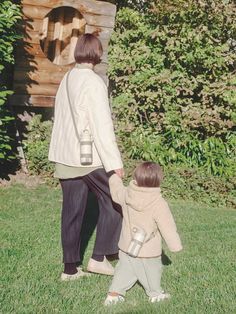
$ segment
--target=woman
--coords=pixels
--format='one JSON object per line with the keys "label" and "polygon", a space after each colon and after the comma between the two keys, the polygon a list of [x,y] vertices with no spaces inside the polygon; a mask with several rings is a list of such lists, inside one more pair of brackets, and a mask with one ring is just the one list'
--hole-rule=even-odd
{"label": "woman", "polygon": [[[109,275],[113,275],[114,269],[104,256],[118,253],[118,242],[121,226],[121,216],[113,207],[109,189],[107,172],[114,171],[121,177],[123,176],[123,165],[116,141],[110,111],[106,86],[102,79],[93,71],[95,65],[100,63],[103,51],[101,43],[97,37],[92,34],[83,34],[78,40],[75,50],[76,66],[63,77],[56,96],[54,123],[49,152],[49,159],[56,164],[55,177],[60,179],[63,197],[61,229],[64,271],[61,275],[61,280],[71,280],[76,279],[85,274],[81,269],[77,267],[80,261],[80,255],[81,229],[89,190],[96,194],[99,206],[99,215],[97,226],[96,238],[92,257],[90,258],[87,271]],[[90,165],[82,165],[80,161],[80,141],[78,137],[86,128],[93,138],[93,146],[92,150],[93,160]]]}

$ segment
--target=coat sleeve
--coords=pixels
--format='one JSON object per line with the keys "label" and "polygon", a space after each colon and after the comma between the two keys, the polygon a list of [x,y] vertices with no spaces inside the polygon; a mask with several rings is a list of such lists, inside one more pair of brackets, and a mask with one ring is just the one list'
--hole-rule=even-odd
{"label": "coat sleeve", "polygon": [[122,180],[117,174],[113,174],[109,179],[109,185],[112,198],[113,201],[118,204],[123,205],[125,200],[125,193],[126,189],[124,185],[123,184]]}
{"label": "coat sleeve", "polygon": [[107,88],[101,78],[96,78],[89,86],[86,95],[87,104],[90,127],[94,142],[95,145],[104,167],[107,172],[112,170],[117,169],[123,168],[121,157],[117,144],[114,131],[113,122],[111,117],[111,113],[109,105]]}
{"label": "coat sleeve", "polygon": [[177,252],[182,250],[182,246],[175,222],[169,207],[166,201],[163,199],[155,214],[154,218],[157,224],[159,230],[170,251],[173,252]]}

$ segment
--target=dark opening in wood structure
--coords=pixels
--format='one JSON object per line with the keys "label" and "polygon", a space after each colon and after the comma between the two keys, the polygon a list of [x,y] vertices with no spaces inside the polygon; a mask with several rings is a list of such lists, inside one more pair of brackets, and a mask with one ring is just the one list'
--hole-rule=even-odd
{"label": "dark opening in wood structure", "polygon": [[106,1],[84,0],[22,0],[23,22],[24,38],[16,50],[13,88],[15,93],[10,98],[10,103],[14,106],[30,106],[49,107],[53,106],[56,92],[59,84],[65,72],[73,66],[74,62],[74,50],[78,36],[83,33],[91,33],[96,32],[103,45],[104,52],[101,65],[100,63],[94,70],[106,80],[108,44],[114,25],[116,10],[116,6]]}

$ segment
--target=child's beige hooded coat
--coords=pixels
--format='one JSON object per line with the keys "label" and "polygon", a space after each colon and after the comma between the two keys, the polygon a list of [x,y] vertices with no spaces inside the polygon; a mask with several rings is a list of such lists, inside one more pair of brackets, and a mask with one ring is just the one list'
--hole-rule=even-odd
{"label": "child's beige hooded coat", "polygon": [[160,188],[156,188],[138,187],[134,181],[131,181],[128,187],[124,186],[121,179],[114,173],[109,180],[110,188],[113,201],[121,205],[123,214],[123,220],[120,240],[118,245],[121,250],[127,253],[129,245],[131,241],[131,229],[134,227],[140,227],[145,230],[147,234],[146,239],[151,238],[150,240],[144,243],[139,253],[138,257],[156,257],[161,255],[162,251],[162,238],[164,239],[170,251],[175,252],[182,250],[182,246],[172,214],[166,201],[162,198]]}

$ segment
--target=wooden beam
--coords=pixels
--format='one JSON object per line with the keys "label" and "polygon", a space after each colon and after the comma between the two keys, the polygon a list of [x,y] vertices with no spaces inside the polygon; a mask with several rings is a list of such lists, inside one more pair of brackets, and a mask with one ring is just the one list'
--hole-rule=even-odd
{"label": "wooden beam", "polygon": [[[50,9],[52,9],[57,7],[66,6],[72,7],[78,10],[82,13],[87,12],[92,14],[103,15],[111,16],[115,16],[116,12],[116,6],[113,4],[106,2],[102,1],[86,0],[34,0],[33,3],[34,6]],[[22,0],[21,2],[24,6],[27,5],[32,5],[32,0]]]}
{"label": "wooden beam", "polygon": [[21,71],[31,71],[39,69],[42,70],[48,70],[48,72],[64,72],[70,69],[73,65],[74,64],[60,66],[55,64],[54,64],[44,56],[43,58],[39,57],[36,56],[34,59],[30,59],[32,60],[25,58],[22,54],[22,57],[17,58],[15,64],[15,69],[18,70],[18,69]]}
{"label": "wooden beam", "polygon": [[[24,50],[28,52],[29,53],[31,53],[32,50],[32,55],[35,55],[36,52],[38,56],[39,55],[42,56],[43,52],[40,46],[40,40],[39,33],[37,32],[32,31],[28,31],[26,37],[25,35],[24,41],[26,44],[24,48]],[[102,44],[104,51],[108,49],[108,38],[102,38],[101,36],[100,40]],[[84,29],[87,30],[87,28]],[[55,37],[54,40],[56,39]],[[94,29],[96,29],[95,27]],[[41,51],[39,50],[41,49]]]}
{"label": "wooden beam", "polygon": [[[43,70],[42,67],[33,69],[28,65],[28,67],[26,63],[25,67],[21,67],[17,66],[15,69],[14,74],[14,82],[18,84],[19,83],[23,83],[27,85],[34,83],[49,85],[52,84],[57,84],[59,85],[65,73],[75,65],[68,67],[64,68],[63,71],[55,71],[55,69],[46,67]],[[106,74],[107,68],[107,64],[101,63],[102,64],[98,64],[95,68],[95,72],[101,76]]]}
{"label": "wooden beam", "polygon": [[[113,28],[114,27],[115,17],[114,15],[95,15],[88,11],[83,11],[82,13],[80,9],[79,11],[83,16],[85,19],[87,24],[97,26]],[[31,19],[42,19],[51,11],[49,8],[45,8],[40,6],[38,7],[30,5],[24,5],[22,9],[23,12],[25,16]]]}
{"label": "wooden beam", "polygon": [[[92,26],[86,25],[85,28],[85,32],[87,32],[91,33],[97,31],[99,32],[100,30],[99,36],[100,34],[99,38],[103,45],[106,45],[108,42],[110,38],[112,31],[112,29],[110,28],[101,28],[96,26]],[[24,41],[25,42],[31,44],[39,44],[41,39],[40,34],[38,31],[34,31],[30,30],[25,34]],[[68,35],[71,31],[71,27],[68,27],[67,25],[68,31],[67,29]],[[56,39],[54,34],[54,38],[51,39],[54,40]],[[53,35],[53,33],[50,34]]]}
{"label": "wooden beam", "polygon": [[33,31],[40,32],[42,31],[42,19],[33,19],[35,20],[29,19],[23,16],[23,18],[21,24],[21,25],[25,31],[31,31],[29,30]]}
{"label": "wooden beam", "polygon": [[33,82],[41,85],[42,84],[57,84],[59,85],[65,73],[63,70],[63,72],[53,71],[55,72],[50,71],[47,69],[43,70],[27,71],[27,68],[21,69],[23,68],[19,68],[14,70],[14,82],[17,83],[22,83],[29,84]]}
{"label": "wooden beam", "polygon": [[[25,16],[31,19],[41,19],[41,20],[50,12],[52,8],[41,7],[40,5],[38,6],[33,5],[28,5],[24,4],[22,7],[22,11]],[[32,4],[32,0],[31,3]]]}
{"label": "wooden beam", "polygon": [[10,105],[15,106],[27,106],[46,107],[53,107],[55,103],[55,97],[53,96],[34,95],[30,96],[31,95],[26,95],[22,94],[24,95],[12,95],[9,97],[9,101]]}
{"label": "wooden beam", "polygon": [[83,17],[84,17],[88,25],[98,26],[112,28],[114,27],[115,19],[115,17],[113,16],[100,15],[96,15],[88,13],[84,12],[86,13],[83,13]]}
{"label": "wooden beam", "polygon": [[70,42],[70,46],[69,51],[68,60],[72,62],[75,62],[74,55],[74,53],[76,45],[78,38],[78,36],[80,33],[84,28],[86,23],[84,19],[81,20],[78,15],[75,15],[73,18],[72,25],[71,23],[72,32]]}
{"label": "wooden beam", "polygon": [[45,40],[43,39],[47,38],[48,34],[48,29],[49,19],[50,18],[46,17],[43,19],[42,27],[40,35],[39,33],[40,40]]}
{"label": "wooden beam", "polygon": [[64,11],[62,10],[61,9],[59,17],[55,24],[54,33],[54,35],[53,39],[55,42],[55,46],[53,63],[60,65],[61,57],[61,45],[63,38],[63,27],[64,15]]}
{"label": "wooden beam", "polygon": [[[96,32],[99,34],[99,38],[109,40],[113,30],[112,28],[104,26],[99,26],[85,25],[86,23],[87,22],[83,19],[81,20],[80,18],[80,23],[84,24],[85,28],[85,32],[91,33]],[[30,31],[42,33],[38,35],[40,36],[43,33],[42,20],[38,19],[34,19],[33,21],[29,21],[29,20],[25,22],[24,27],[26,32]],[[81,24],[79,28],[80,28],[83,26]],[[50,33],[52,33],[48,31],[50,30],[47,31]]]}
{"label": "wooden beam", "polygon": [[59,87],[58,85],[48,84],[31,84],[18,83],[14,82],[13,87],[14,92],[17,94],[21,94],[38,95],[51,96],[55,96],[58,88]]}

